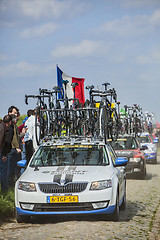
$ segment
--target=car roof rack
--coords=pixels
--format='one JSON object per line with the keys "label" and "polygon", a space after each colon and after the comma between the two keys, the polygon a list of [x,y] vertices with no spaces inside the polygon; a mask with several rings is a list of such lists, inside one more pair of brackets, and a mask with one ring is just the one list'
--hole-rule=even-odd
{"label": "car roof rack", "polygon": [[56,137],[49,135],[46,136],[42,139],[41,144],[46,145],[60,145],[71,144],[69,145],[76,144],[104,144],[105,142],[104,143],[104,138],[101,137],[95,138],[91,136],[86,136],[88,137],[82,136],[70,136]]}

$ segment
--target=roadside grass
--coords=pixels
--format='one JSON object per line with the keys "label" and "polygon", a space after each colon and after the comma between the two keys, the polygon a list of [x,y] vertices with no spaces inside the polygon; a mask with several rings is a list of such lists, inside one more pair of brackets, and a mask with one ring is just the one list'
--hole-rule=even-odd
{"label": "roadside grass", "polygon": [[9,189],[7,193],[6,194],[2,194],[0,189],[0,217],[1,219],[5,219],[13,217],[15,213],[15,204],[14,189]]}

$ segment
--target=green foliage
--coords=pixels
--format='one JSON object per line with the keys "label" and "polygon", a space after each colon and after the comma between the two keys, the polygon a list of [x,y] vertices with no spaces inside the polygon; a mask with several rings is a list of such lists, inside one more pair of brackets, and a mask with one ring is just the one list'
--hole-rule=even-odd
{"label": "green foliage", "polygon": [[21,115],[17,123],[17,126],[20,126],[25,118],[26,117],[28,116],[26,115]]}
{"label": "green foliage", "polygon": [[6,194],[2,194],[0,190],[0,217],[2,218],[6,218],[13,217],[15,213],[15,202],[14,193],[14,189],[10,189]]}
{"label": "green foliage", "polygon": [[[26,115],[21,115],[17,123],[17,126],[20,126],[25,118],[26,117],[28,116]],[[1,120],[2,120],[1,116],[0,119]]]}

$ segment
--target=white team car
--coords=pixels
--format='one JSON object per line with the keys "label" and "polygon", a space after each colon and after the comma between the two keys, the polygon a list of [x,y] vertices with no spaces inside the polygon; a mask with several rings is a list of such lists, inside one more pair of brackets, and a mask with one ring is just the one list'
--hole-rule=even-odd
{"label": "white team car", "polygon": [[[75,140],[54,140],[42,143],[37,150],[30,161],[25,171],[17,181],[15,187],[15,201],[17,222],[25,222],[29,220],[31,216],[42,215],[82,214],[98,214],[111,215],[113,220],[118,221],[120,207],[125,210],[126,200],[126,182],[124,166],[127,164],[127,160],[122,158],[117,158],[113,150],[110,145],[106,144],[102,141],[93,141],[87,137],[87,140]],[[22,167],[24,166],[24,161],[21,160],[18,165]]]}
{"label": "white team car", "polygon": [[157,146],[158,140],[156,139],[152,139],[152,135],[148,133],[141,133],[141,134],[138,139],[140,143],[141,147],[146,146],[146,149],[144,151],[147,164],[148,163],[152,163],[156,164],[157,162]]}

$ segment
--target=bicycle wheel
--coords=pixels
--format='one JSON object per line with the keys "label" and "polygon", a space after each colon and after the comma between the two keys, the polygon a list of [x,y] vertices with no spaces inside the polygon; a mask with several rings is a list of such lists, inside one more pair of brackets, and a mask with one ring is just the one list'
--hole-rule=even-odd
{"label": "bicycle wheel", "polygon": [[49,116],[48,110],[43,110],[42,115],[42,121],[43,119],[42,126],[42,134],[41,138],[43,138],[49,134],[50,133],[50,129]]}
{"label": "bicycle wheel", "polygon": [[48,112],[49,111],[45,110],[40,109],[42,110],[37,109],[36,111],[35,122],[35,130],[36,140],[38,145],[40,144],[40,140],[44,138],[47,134],[48,136],[49,130],[48,125],[49,127],[48,121],[49,117],[48,116]]}
{"label": "bicycle wheel", "polygon": [[105,142],[106,142],[109,136],[108,135],[107,120],[107,111],[105,107],[103,107],[100,112],[100,135],[104,138]]}
{"label": "bicycle wheel", "polygon": [[40,134],[41,136],[40,131],[41,133],[40,128],[40,113],[39,108],[36,109],[35,122],[35,134],[36,138],[37,144],[38,146],[40,142]]}
{"label": "bicycle wheel", "polygon": [[119,125],[118,116],[116,110],[116,109],[113,110],[112,121],[112,125],[110,130],[111,138],[112,140],[116,140],[118,138],[119,132]]}

